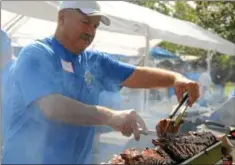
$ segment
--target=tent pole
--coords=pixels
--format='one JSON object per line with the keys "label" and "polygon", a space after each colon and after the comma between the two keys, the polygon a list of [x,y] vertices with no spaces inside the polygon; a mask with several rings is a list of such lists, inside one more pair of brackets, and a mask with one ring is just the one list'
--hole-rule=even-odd
{"label": "tent pole", "polygon": [[211,69],[211,62],[213,54],[214,53],[210,50],[208,50],[207,53],[207,71],[210,75]]}
{"label": "tent pole", "polygon": [[14,33],[15,32],[20,28],[26,23],[30,20],[30,18],[25,16],[24,16],[19,20],[12,26],[8,29],[8,32],[11,37],[12,37],[12,36]]}
{"label": "tent pole", "polygon": [[[146,36],[145,51],[144,66],[148,66],[149,64],[149,47],[150,41],[149,43],[150,39],[149,32],[149,27],[150,26],[146,25]],[[142,110],[142,112],[146,111],[144,112],[148,111],[149,95],[149,91],[148,89],[144,89],[144,104]]]}

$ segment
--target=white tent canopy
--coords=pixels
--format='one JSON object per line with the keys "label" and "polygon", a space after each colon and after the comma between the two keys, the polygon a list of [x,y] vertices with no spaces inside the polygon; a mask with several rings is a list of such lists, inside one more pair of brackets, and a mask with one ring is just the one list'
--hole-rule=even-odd
{"label": "white tent canopy", "polygon": [[[99,1],[100,4],[103,11],[111,18],[112,24],[110,27],[101,26],[100,29],[105,31],[126,33],[130,35],[136,35],[147,36],[149,40],[156,38],[183,45],[193,47],[209,50],[213,50],[222,53],[231,55],[235,55],[235,45],[232,43],[223,39],[217,35],[210,32],[196,25],[189,22],[175,19],[164,15],[152,10],[136,5],[127,2],[119,1]],[[18,1],[5,1],[1,4],[3,9],[24,15],[28,16],[52,21],[56,21],[57,16],[57,12],[56,7],[58,5],[58,1]],[[27,10],[24,9],[27,7]]]}
{"label": "white tent canopy", "polygon": [[[114,54],[121,54],[131,56],[143,56],[144,54],[145,53],[140,51],[142,50],[141,48],[145,47],[146,41],[146,40],[145,36],[134,35],[130,35],[113,32],[98,30],[98,31],[94,40],[90,46],[88,47],[94,49]],[[161,42],[162,40],[155,39],[150,41],[150,46],[148,47],[152,47]]]}
{"label": "white tent canopy", "polygon": [[[40,19],[44,20],[53,21],[53,22],[57,21],[57,8],[59,4],[59,1],[3,1],[2,5],[2,9],[12,12],[20,14],[26,16]],[[141,22],[132,22],[133,26],[130,26],[131,22],[131,20],[127,19],[122,19],[121,17],[117,17],[110,15],[109,15],[112,22],[111,26],[107,28],[106,26],[100,25],[99,29],[108,31],[125,33],[130,34],[139,34],[143,36],[145,28],[141,31],[135,32],[136,30],[136,25],[140,27]],[[102,6],[108,5],[106,4],[102,4]]]}
{"label": "white tent canopy", "polygon": [[232,43],[223,39],[217,35],[210,32],[194,24],[189,22],[176,19],[159,13],[150,9],[126,2],[118,1],[100,1],[102,7],[105,12],[109,15],[123,19],[126,19],[148,25],[150,29],[149,28],[150,35],[150,39],[157,38],[178,44],[204,49],[211,50],[215,50],[221,53],[232,55],[235,55],[235,45]]}
{"label": "white tent canopy", "polygon": [[[96,36],[89,48],[95,49],[113,54],[122,54],[128,56],[143,56],[145,52],[140,52],[141,48],[145,47],[146,43],[146,39],[144,35],[139,35],[123,34],[115,32],[111,32],[102,30],[97,30]],[[43,37],[52,35],[54,32],[56,27],[56,23],[39,19],[31,18],[23,22],[21,27],[20,25],[15,29],[14,27],[8,32],[13,41],[13,45],[18,46],[24,46],[30,42],[34,39],[43,38]],[[3,25],[6,25],[9,20],[13,18],[18,14],[7,12],[9,11],[2,10],[2,24],[3,28],[8,29]],[[161,40],[152,40],[150,46],[151,47],[161,42]]]}

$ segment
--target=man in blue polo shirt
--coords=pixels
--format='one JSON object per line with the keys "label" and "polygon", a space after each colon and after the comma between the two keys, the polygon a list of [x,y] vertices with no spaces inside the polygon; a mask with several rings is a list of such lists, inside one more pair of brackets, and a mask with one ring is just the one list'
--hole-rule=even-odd
{"label": "man in blue polo shirt", "polygon": [[90,45],[94,38],[96,30],[100,22],[106,25],[110,24],[110,19],[100,12],[100,8],[96,1],[64,1],[60,6],[58,16],[58,25],[54,36],[40,40],[37,40],[22,49],[17,60],[13,64],[9,72],[12,81],[7,84],[3,84],[3,87],[8,87],[8,92],[3,94],[3,143],[4,147],[3,151],[2,160],[2,164],[89,164],[91,161],[91,152],[95,130],[95,126],[109,126],[127,136],[134,134],[136,140],[140,139],[139,127],[147,131],[144,121],[134,110],[128,110],[116,111],[99,105],[99,96],[102,91],[117,91],[123,86],[134,88],[148,88],[167,87],[174,86],[179,100],[182,96],[184,91],[188,91],[189,95],[189,102],[190,107],[198,97],[198,84],[183,77],[182,75],[168,71],[155,68],[137,67],[113,60],[107,55],[101,52],[84,50]]}

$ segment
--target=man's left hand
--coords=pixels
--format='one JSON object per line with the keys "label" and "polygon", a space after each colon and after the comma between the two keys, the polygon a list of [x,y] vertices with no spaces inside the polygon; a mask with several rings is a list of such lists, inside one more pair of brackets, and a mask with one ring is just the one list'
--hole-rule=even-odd
{"label": "man's left hand", "polygon": [[[174,83],[175,91],[179,102],[182,100],[184,92],[188,92],[189,97],[188,104],[191,107],[194,102],[198,99],[199,95],[199,84],[186,78],[182,76],[178,76],[180,77],[177,77]],[[173,120],[169,119],[163,119],[159,121],[160,122],[156,125],[156,129],[158,136],[163,136],[167,133],[177,133],[182,123],[181,122],[178,126],[174,127],[174,123]]]}
{"label": "man's left hand", "polygon": [[199,98],[199,84],[182,76],[183,77],[180,77],[176,78],[174,85],[176,94],[178,101],[181,101],[183,97],[184,92],[188,92],[189,97],[188,101],[188,105],[191,107],[195,101]]}

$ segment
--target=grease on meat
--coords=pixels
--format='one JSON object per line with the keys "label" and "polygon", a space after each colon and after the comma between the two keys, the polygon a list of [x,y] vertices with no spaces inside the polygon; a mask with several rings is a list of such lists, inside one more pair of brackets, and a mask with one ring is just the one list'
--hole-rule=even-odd
{"label": "grease on meat", "polygon": [[154,165],[173,164],[177,164],[188,159],[204,150],[217,142],[218,142],[216,138],[212,133],[208,132],[190,132],[186,135],[176,134],[168,134],[167,136],[157,139],[152,139],[153,148],[149,148],[138,150],[134,148],[125,150],[124,152],[118,155],[114,155],[114,157],[104,164],[123,164],[127,165],[132,164],[149,164]]}

